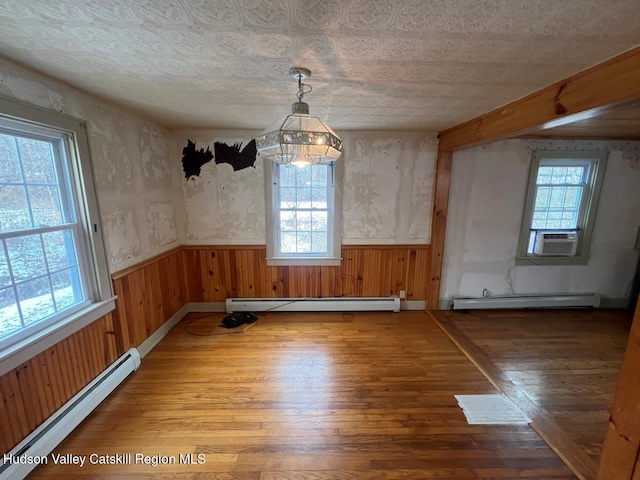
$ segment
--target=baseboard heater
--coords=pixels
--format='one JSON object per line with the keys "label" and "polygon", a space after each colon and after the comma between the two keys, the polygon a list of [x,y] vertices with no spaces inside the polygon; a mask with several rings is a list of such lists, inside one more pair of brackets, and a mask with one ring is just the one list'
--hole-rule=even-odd
{"label": "baseboard heater", "polygon": [[39,464],[53,461],[49,455],[61,441],[69,435],[111,392],[135,370],[139,367],[141,361],[138,351],[132,348],[122,356],[51,416],[39,427],[7,454],[4,454],[0,466],[0,479],[23,479]]}
{"label": "baseboard heater", "polygon": [[597,308],[600,304],[600,299],[599,295],[591,293],[584,294],[539,295],[507,295],[484,297],[453,297],[452,310],[483,309],[508,309],[531,308],[563,308],[592,307]]}
{"label": "baseboard heater", "polygon": [[354,311],[387,311],[400,312],[400,299],[396,297],[328,297],[326,298],[279,298],[275,299],[259,298],[230,298],[226,300],[226,312],[232,312],[277,312]]}

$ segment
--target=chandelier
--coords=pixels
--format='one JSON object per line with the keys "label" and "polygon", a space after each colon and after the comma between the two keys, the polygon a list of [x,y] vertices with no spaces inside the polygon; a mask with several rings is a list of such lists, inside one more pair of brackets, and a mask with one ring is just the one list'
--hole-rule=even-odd
{"label": "chandelier", "polygon": [[294,67],[289,70],[289,74],[298,81],[297,102],[292,104],[292,114],[275,121],[256,137],[256,144],[257,150],[261,156],[269,160],[285,165],[291,164],[297,166],[324,164],[331,164],[341,156],[343,148],[341,140],[330,127],[318,118],[309,115],[309,105],[302,101],[305,94],[311,92],[311,86],[303,83],[311,74],[309,69]]}

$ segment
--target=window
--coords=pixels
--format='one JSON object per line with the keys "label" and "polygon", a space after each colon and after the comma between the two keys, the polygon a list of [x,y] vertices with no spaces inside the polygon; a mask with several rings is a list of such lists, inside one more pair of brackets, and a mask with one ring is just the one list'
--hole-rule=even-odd
{"label": "window", "polygon": [[599,193],[605,166],[606,156],[603,152],[534,152],[528,190],[523,219],[517,264],[525,264],[586,263],[587,259]]}
{"label": "window", "polygon": [[31,355],[41,351],[113,309],[114,305],[102,240],[98,227],[97,205],[91,175],[84,125],[75,119],[0,99],[0,215],[0,350],[1,372],[8,370],[5,360],[15,356],[13,363],[23,359],[18,353],[29,346]]}
{"label": "window", "polygon": [[337,183],[339,165],[313,165],[300,167],[267,162],[267,178],[270,180],[267,185],[267,260],[269,265],[336,265],[340,263],[340,240],[339,223],[336,219],[339,208],[339,199]]}

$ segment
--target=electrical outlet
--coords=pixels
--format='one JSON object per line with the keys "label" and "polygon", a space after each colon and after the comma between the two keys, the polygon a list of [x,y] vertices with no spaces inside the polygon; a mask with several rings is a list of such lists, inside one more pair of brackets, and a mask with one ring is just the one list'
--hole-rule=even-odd
{"label": "electrical outlet", "polygon": [[405,290],[400,290],[399,294],[399,298],[402,299],[404,299],[406,294]]}

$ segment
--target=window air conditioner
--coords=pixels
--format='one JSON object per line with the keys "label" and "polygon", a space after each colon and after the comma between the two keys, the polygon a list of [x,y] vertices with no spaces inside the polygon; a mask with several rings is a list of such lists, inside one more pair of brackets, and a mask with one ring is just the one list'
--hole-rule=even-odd
{"label": "window air conditioner", "polygon": [[578,232],[547,232],[537,231],[534,246],[534,254],[540,256],[574,256],[576,253],[578,238]]}

